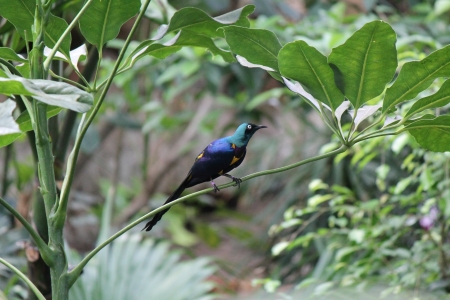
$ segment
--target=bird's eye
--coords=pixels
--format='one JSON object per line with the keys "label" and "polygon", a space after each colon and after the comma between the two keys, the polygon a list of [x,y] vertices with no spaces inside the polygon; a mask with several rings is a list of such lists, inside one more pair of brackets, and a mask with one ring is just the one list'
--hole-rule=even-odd
{"label": "bird's eye", "polygon": [[252,129],[252,126],[251,125],[247,125],[247,129]]}

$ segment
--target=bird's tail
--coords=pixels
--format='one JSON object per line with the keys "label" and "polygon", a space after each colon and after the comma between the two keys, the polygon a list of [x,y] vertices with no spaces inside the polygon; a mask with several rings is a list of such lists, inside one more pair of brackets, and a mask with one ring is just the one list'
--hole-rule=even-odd
{"label": "bird's tail", "polygon": [[[190,173],[186,178],[167,200],[166,200],[164,204],[166,204],[171,202],[179,198],[182,193],[188,186],[187,187],[190,177]],[[162,217],[169,209],[169,208],[162,211],[161,211],[155,215],[153,217],[145,226],[142,230],[150,231],[157,223]]]}

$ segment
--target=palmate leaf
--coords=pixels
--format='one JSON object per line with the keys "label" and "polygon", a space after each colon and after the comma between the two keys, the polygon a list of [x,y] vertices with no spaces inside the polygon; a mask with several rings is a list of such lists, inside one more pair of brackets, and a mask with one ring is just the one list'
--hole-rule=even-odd
{"label": "palmate leaf", "polygon": [[[260,67],[263,66],[262,68],[267,67],[273,71],[279,72],[278,61],[277,56],[282,46],[274,33],[270,31],[262,29],[252,29],[236,26],[228,26],[223,28],[222,28],[225,33],[226,40],[232,52],[244,58],[248,62],[254,65],[253,67]],[[251,68],[252,66],[245,63],[245,60],[243,64]]]}
{"label": "palmate leaf", "polygon": [[[15,27],[22,37],[31,40],[32,36],[32,26],[34,22],[34,17],[36,6],[36,0],[0,0],[0,15],[9,20]],[[67,22],[63,19],[50,14],[45,33],[44,40],[45,45],[50,48],[54,47],[56,42],[68,26]],[[70,48],[71,36],[69,33],[64,39],[59,49],[63,54],[68,55]]]}
{"label": "palmate leaf", "polygon": [[368,101],[381,94],[384,90],[387,83],[392,80],[397,66],[396,35],[391,26],[382,21],[373,21],[365,25],[351,36],[343,45],[333,49],[328,59],[328,61],[335,73],[335,80],[338,87],[353,105],[357,109]]}
{"label": "palmate leaf", "polygon": [[106,42],[115,38],[118,34],[120,29],[124,23],[138,13],[141,5],[141,0],[95,0],[86,10],[79,21],[81,32],[88,42],[101,49]]}
{"label": "palmate leaf", "polygon": [[173,300],[194,299],[212,299],[212,295],[208,295],[213,286],[212,282],[206,281],[209,276],[213,274],[214,270],[210,265],[209,260],[202,258],[180,261],[181,253],[170,250],[168,242],[157,243],[149,239],[143,240],[138,234],[133,236],[124,236],[118,239],[114,243],[94,257],[84,269],[79,279],[70,290],[70,299],[81,300],[88,300],[92,299],[101,300],[146,299],[169,299]]}
{"label": "palmate leaf", "polygon": [[433,151],[437,152],[441,152],[450,151],[450,116],[446,115],[437,117],[431,120],[429,115],[427,115],[422,118],[406,126],[405,129],[409,131],[409,132],[423,148]]}
{"label": "palmate leaf", "polygon": [[425,89],[428,88],[435,79],[441,77],[450,77],[450,45],[432,53],[424,59],[420,61],[416,61],[405,63],[400,72],[398,77],[392,86],[387,89],[383,105],[383,112],[392,110],[394,106],[404,101],[412,99]]}
{"label": "palmate leaf", "polygon": [[333,71],[327,62],[327,58],[316,49],[309,46],[306,42],[299,40],[285,45],[280,51],[278,56],[280,72],[282,76],[290,78],[299,82],[305,89],[309,93],[316,99],[328,105],[334,111],[344,100],[344,96],[335,84]]}

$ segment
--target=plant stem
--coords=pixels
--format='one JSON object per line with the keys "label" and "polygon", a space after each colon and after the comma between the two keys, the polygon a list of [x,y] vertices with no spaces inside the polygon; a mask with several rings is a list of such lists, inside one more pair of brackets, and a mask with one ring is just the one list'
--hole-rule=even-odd
{"label": "plant stem", "polygon": [[114,65],[113,69],[100,96],[88,118],[85,124],[80,123],[81,129],[77,135],[73,149],[69,157],[66,173],[66,176],[63,183],[58,209],[56,213],[57,225],[62,228],[65,222],[67,206],[70,190],[74,176],[75,166],[83,138],[101,106],[116,74],[122,60],[134,34],[137,29],[140,22],[143,17],[148,6],[151,0],[146,0],[144,4],[142,5],[141,10],[125,42]]}
{"label": "plant stem", "polygon": [[[213,188],[209,188],[196,192],[192,193],[183,197],[181,197],[154,210],[131,223],[110,237],[99,245],[93,250],[71,271],[67,273],[69,287],[75,283],[81,273],[81,272],[86,265],[99,251],[119,237],[137,225],[159,212],[167,209],[174,205],[185,201],[191,198],[213,191]],[[343,145],[339,148],[333,151],[324,154],[300,161],[299,162],[278,168],[254,173],[241,178],[242,182],[258,177],[282,172],[298,167],[302,165],[339,154],[347,150],[347,147]],[[235,186],[235,182],[231,182],[219,186],[220,190],[228,187]]]}
{"label": "plant stem", "polygon": [[9,263],[5,260],[1,258],[0,259],[0,263],[1,263],[10,269],[22,279],[29,287],[34,293],[39,300],[46,300],[45,298],[39,290],[29,279],[29,278],[18,269],[11,264]]}

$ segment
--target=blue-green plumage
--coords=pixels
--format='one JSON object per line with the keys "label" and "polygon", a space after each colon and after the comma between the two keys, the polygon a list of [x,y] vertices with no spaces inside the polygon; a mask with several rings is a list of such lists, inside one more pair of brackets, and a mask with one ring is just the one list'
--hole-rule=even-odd
{"label": "blue-green plumage", "polygon": [[[182,183],[166,201],[164,204],[171,202],[179,198],[184,189],[201,183],[210,181],[213,186],[215,191],[220,191],[212,180],[220,176],[225,176],[231,178],[239,187],[241,180],[226,173],[240,165],[245,157],[247,144],[255,132],[262,128],[266,128],[266,126],[260,126],[249,123],[242,123],[237,129],[233,135],[216,140],[207,146],[197,157],[186,178]],[[150,222],[146,224],[143,230],[150,231],[169,209],[157,213]]]}

